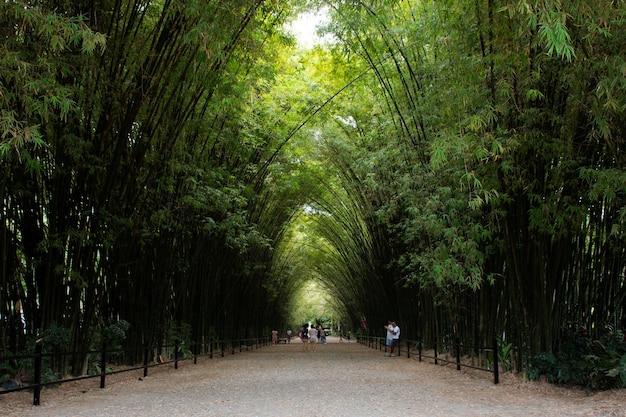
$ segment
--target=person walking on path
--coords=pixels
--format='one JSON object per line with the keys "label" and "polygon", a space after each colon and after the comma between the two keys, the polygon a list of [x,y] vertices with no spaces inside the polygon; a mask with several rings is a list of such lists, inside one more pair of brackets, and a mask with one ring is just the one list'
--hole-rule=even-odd
{"label": "person walking on path", "polygon": [[278,343],[278,331],[275,329],[273,329],[271,335],[272,333],[272,343],[273,345],[277,345]]}
{"label": "person walking on path", "polygon": [[308,336],[308,327],[305,323],[302,327],[299,334],[299,338],[300,338],[303,345],[302,346],[302,351],[307,353],[308,349],[308,341],[309,343]]}
{"label": "person walking on path", "polygon": [[316,345],[318,340],[317,333],[318,335],[318,330],[313,326],[312,325],[309,331],[309,341],[311,348],[311,352],[316,352]]}
{"label": "person walking on path", "polygon": [[293,330],[289,329],[287,331],[287,343],[291,344],[290,343],[290,342],[292,335],[292,331]]}
{"label": "person walking on path", "polygon": [[392,329],[391,334],[392,332],[391,349],[390,356],[398,356],[398,354],[394,354],[397,348],[399,350],[400,329],[396,322],[394,320],[392,323],[391,321]]}

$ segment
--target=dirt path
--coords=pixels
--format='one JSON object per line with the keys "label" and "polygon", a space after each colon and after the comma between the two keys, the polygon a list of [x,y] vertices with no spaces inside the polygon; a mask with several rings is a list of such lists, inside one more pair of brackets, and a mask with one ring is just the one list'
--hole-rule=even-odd
{"label": "dirt path", "polygon": [[494,385],[489,373],[474,371],[460,372],[453,366],[438,366],[403,357],[387,358],[380,352],[352,342],[342,344],[332,340],[314,353],[302,353],[299,343],[270,347],[214,359],[200,358],[196,365],[189,361],[181,363],[178,370],[168,367],[151,368],[149,376],[141,379],[141,372],[108,376],[106,389],[99,389],[99,379],[86,380],[42,391],[40,407],[32,406],[32,394],[26,392],[0,396],[0,414],[8,416],[310,416],[377,416],[388,415],[411,416],[544,416],[626,417],[626,390],[604,392],[587,395],[582,390],[568,390],[537,382],[522,382],[513,375],[503,375],[500,384]]}

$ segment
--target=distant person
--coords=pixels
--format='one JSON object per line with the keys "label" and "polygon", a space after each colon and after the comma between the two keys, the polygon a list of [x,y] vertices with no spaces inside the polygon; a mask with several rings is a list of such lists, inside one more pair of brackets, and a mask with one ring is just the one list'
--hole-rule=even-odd
{"label": "distant person", "polygon": [[314,327],[312,325],[309,331],[309,341],[311,348],[311,352],[316,352],[316,345],[318,341],[318,330]]}
{"label": "distant person", "polygon": [[287,331],[287,343],[291,343],[290,342],[292,335],[292,331],[293,330],[289,329]]}
{"label": "distant person", "polygon": [[386,348],[385,351],[385,356],[389,357],[390,355],[391,357],[391,348],[393,335],[393,331],[394,329],[391,320],[388,320],[388,324],[384,327],[386,330],[386,339],[385,344]]}
{"label": "distant person", "polygon": [[307,353],[308,349],[308,327],[305,323],[305,325],[303,325],[299,333],[299,337],[302,343],[302,351]]}
{"label": "distant person", "polygon": [[323,327],[322,329],[321,327],[320,332],[320,341],[322,344],[326,344],[326,333]]}
{"label": "distant person", "polygon": [[273,331],[272,329],[272,343],[275,345],[279,344],[278,343],[278,331],[274,329]]}
{"label": "distant person", "polygon": [[398,353],[394,354],[394,353],[397,349],[399,352],[399,347],[400,329],[396,322],[394,321],[391,323],[393,327],[392,332],[391,355],[389,356],[398,356]]}

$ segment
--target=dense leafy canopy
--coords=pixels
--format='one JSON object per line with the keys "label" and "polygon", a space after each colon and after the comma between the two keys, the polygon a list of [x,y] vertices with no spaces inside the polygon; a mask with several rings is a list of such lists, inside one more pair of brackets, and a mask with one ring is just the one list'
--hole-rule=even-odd
{"label": "dense leafy canopy", "polygon": [[[623,1],[449,0],[305,1],[113,1],[103,2],[4,2],[0,7],[0,141],[2,245],[0,276],[1,351],[18,351],[50,329],[68,329],[67,350],[84,351],[117,322],[131,323],[125,343],[131,348],[179,337],[197,341],[282,331],[322,314],[355,331],[363,315],[374,325],[396,318],[406,337],[448,341],[453,335],[483,346],[496,337],[513,344],[517,369],[526,369],[534,354],[564,351],[572,332],[599,338],[620,333],[626,326],[626,225],[625,86],[626,8]],[[323,29],[334,41],[311,48],[299,48],[283,27],[299,10],[322,7],[330,17]],[[603,371],[617,380],[626,373],[610,363]],[[82,373],[85,361],[79,357],[70,366],[73,373]]]}

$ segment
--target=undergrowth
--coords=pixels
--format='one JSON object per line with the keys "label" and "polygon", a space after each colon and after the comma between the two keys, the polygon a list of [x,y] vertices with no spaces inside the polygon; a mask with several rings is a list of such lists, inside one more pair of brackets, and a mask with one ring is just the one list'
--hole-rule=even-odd
{"label": "undergrowth", "polygon": [[604,390],[616,388],[626,388],[626,342],[624,334],[620,331],[607,333],[598,339],[593,339],[587,336],[584,332],[568,330],[559,349],[555,354],[548,352],[542,352],[531,359],[528,374],[529,378],[535,380],[544,375],[548,382],[568,386],[580,386],[590,390]]}

